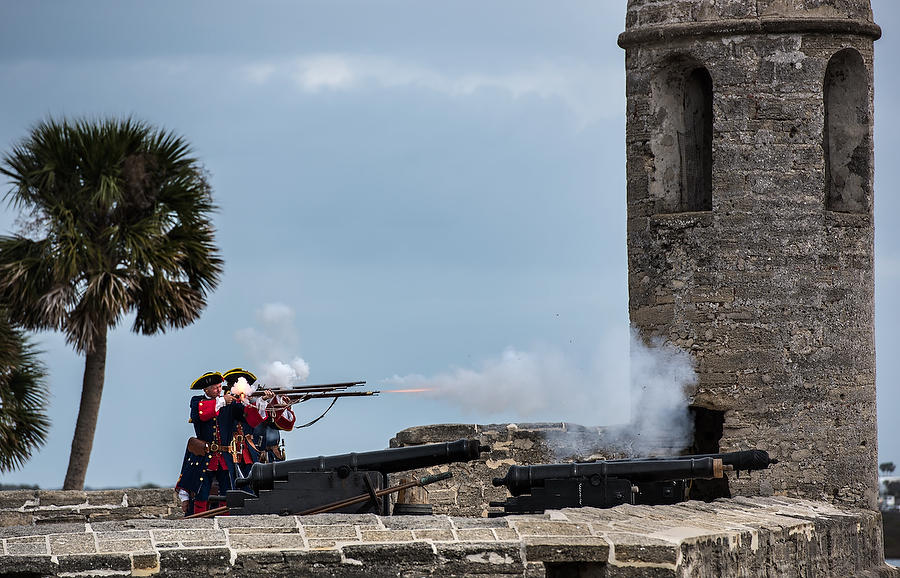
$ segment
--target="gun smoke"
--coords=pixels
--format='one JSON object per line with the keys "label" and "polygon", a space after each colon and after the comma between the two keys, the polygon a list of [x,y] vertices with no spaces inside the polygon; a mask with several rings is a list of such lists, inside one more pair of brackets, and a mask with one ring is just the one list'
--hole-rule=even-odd
{"label": "gun smoke", "polygon": [[[676,452],[690,444],[693,434],[693,422],[688,407],[688,390],[696,381],[692,358],[688,352],[660,341],[645,344],[636,330],[610,332],[591,360],[579,365],[558,351],[548,348],[526,351],[508,348],[497,358],[487,360],[477,369],[457,368],[449,372],[429,377],[419,375],[395,376],[384,381],[402,387],[431,388],[424,395],[454,404],[468,413],[491,418],[537,421],[556,421],[589,426],[582,435],[585,448],[569,448],[572,454],[593,452],[584,450],[601,438],[603,444],[630,455],[646,455],[662,444],[667,451]],[[570,442],[579,438],[570,431],[566,435]]]}
{"label": "gun smoke", "polygon": [[260,328],[246,328],[236,331],[235,338],[243,347],[254,367],[261,368],[258,374],[259,383],[267,387],[284,388],[304,381],[308,378],[310,371],[308,363],[301,357],[293,353],[299,348],[299,339],[293,323],[295,314],[293,309],[283,303],[267,303],[257,313],[257,318]]}
{"label": "gun smoke", "polygon": [[257,387],[248,383],[245,377],[239,377],[231,388],[229,392],[231,395],[238,396],[242,395],[248,397],[256,391]]}

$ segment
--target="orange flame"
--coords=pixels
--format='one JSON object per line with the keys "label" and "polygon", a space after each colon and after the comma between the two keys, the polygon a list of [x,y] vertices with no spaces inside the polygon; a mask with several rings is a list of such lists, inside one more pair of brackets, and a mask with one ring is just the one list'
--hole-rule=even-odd
{"label": "orange flame", "polygon": [[432,388],[416,388],[414,389],[405,389],[387,390],[383,393],[417,393],[431,391],[434,389]]}

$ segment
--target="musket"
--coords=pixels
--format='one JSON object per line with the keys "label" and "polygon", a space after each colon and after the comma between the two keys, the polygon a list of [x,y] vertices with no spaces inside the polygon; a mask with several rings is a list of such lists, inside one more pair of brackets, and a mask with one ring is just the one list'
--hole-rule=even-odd
{"label": "musket", "polygon": [[327,384],[319,384],[304,386],[299,386],[280,388],[266,388],[264,385],[257,388],[257,391],[250,395],[254,396],[260,396],[264,390],[269,389],[277,395],[311,393],[322,393],[348,389],[348,388],[363,385],[367,382],[363,381],[357,381],[355,382],[347,382]]}
{"label": "musket", "polygon": [[317,393],[301,394],[276,394],[287,397],[291,399],[290,403],[284,404],[273,404],[265,409],[267,412],[272,411],[280,411],[293,405],[312,399],[334,399],[342,397],[352,397],[375,396],[380,394],[380,391],[353,391],[351,392]]}

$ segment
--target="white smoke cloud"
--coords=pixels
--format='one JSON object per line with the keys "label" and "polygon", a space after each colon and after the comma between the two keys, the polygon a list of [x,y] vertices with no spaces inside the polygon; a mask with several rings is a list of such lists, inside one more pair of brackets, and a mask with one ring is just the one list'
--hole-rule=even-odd
{"label": "white smoke cloud", "polygon": [[647,455],[659,449],[673,454],[689,445],[693,437],[693,420],[688,407],[688,392],[697,383],[693,359],[688,352],[657,339],[648,346],[641,339],[637,331],[632,331],[630,355],[631,418],[626,426],[608,430],[609,438],[629,446],[629,453],[636,455]]}
{"label": "white smoke cloud", "polygon": [[394,376],[385,382],[405,388],[432,388],[425,395],[452,403],[465,411],[482,415],[514,415],[516,419],[571,422],[587,426],[612,426],[603,429],[605,438],[612,444],[627,446],[629,453],[644,454],[661,444],[674,452],[689,444],[693,433],[687,395],[688,388],[695,383],[693,360],[689,353],[673,346],[656,343],[646,346],[635,331],[623,331],[609,333],[589,364],[580,366],[557,351],[547,349],[524,352],[509,347],[498,358],[487,360],[477,369],[458,368],[446,373],[430,377],[418,375]]}
{"label": "white smoke cloud", "polygon": [[257,386],[249,384],[245,377],[239,377],[229,391],[231,395],[238,396],[243,395],[247,397],[251,395],[257,390]]}
{"label": "white smoke cloud", "polygon": [[277,360],[270,363],[265,366],[263,374],[264,375],[263,382],[269,387],[276,387],[283,388],[306,380],[309,374],[309,366],[306,361],[299,357],[295,357],[290,363],[285,363]]}
{"label": "white smoke cloud", "polygon": [[308,363],[295,353],[299,346],[299,337],[293,322],[295,314],[293,309],[282,303],[267,303],[257,313],[258,328],[246,328],[238,330],[235,334],[235,338],[243,347],[255,366],[260,383],[268,387],[286,387],[307,380],[310,370]]}

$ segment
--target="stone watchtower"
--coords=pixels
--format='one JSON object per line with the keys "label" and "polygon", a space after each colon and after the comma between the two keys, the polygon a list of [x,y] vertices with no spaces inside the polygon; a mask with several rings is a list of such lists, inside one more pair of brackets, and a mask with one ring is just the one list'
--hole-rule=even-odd
{"label": "stone watchtower", "polygon": [[867,0],[629,0],[625,29],[618,42],[626,51],[627,95],[627,185],[630,318],[646,338],[659,336],[693,353],[699,378],[691,397],[696,419],[695,449],[703,451],[760,448],[782,461],[765,475],[729,481],[731,493],[785,494],[874,508],[877,486],[873,252],[873,42],[881,35]]}

